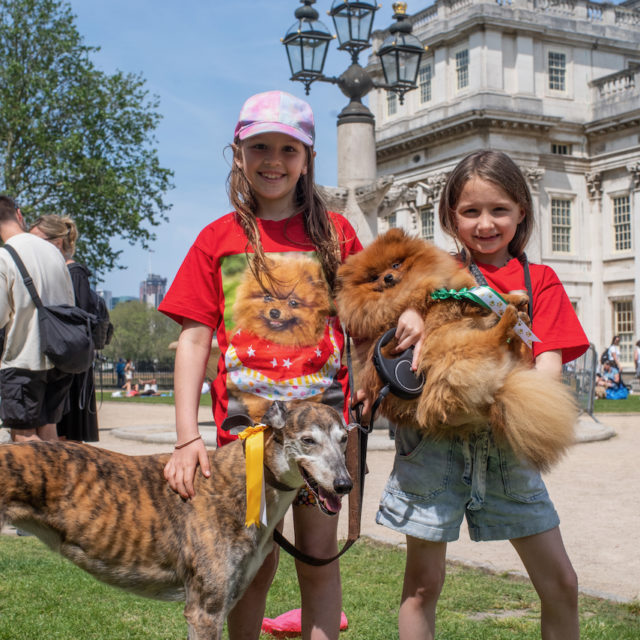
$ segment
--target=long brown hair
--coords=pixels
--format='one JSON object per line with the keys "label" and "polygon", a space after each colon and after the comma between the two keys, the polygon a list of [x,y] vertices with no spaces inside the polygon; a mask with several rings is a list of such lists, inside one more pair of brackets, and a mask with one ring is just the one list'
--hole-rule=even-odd
{"label": "long brown hair", "polygon": [[518,224],[514,237],[509,244],[508,251],[513,257],[520,257],[523,253],[534,227],[534,217],[532,199],[526,180],[520,169],[508,155],[502,152],[490,150],[481,150],[465,157],[454,169],[448,178],[442,192],[439,205],[439,218],[442,229],[455,240],[463,244],[458,234],[455,218],[456,209],[463,189],[467,181],[475,176],[493,183],[503,189],[509,196],[524,212],[523,220]]}
{"label": "long brown hair", "polygon": [[[340,242],[335,228],[329,216],[325,205],[315,187],[314,174],[314,156],[312,148],[305,145],[307,168],[306,174],[301,175],[296,186],[295,199],[296,208],[303,213],[304,228],[309,239],[315,248],[331,291],[335,288],[337,270],[341,262]],[[234,160],[240,141],[236,139],[233,159],[227,181],[227,190],[230,201],[235,210],[238,221],[247,238],[246,253],[252,247],[254,254],[253,260],[249,260],[249,265],[258,282],[262,281],[258,273],[264,274],[269,282],[276,282],[269,272],[268,262],[261,241],[256,216],[258,205],[246,175]]]}

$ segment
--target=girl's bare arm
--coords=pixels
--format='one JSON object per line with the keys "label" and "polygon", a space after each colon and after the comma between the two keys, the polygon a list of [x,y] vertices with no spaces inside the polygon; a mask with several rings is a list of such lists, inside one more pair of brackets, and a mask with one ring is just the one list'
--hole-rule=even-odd
{"label": "girl's bare arm", "polygon": [[202,439],[197,439],[199,435],[198,422],[198,410],[203,379],[211,348],[212,328],[192,320],[185,319],[179,339],[176,354],[174,384],[175,390],[177,446],[193,441],[189,444],[174,451],[164,470],[164,475],[173,490],[177,492],[184,498],[194,497],[194,478],[198,464],[204,476],[209,477],[210,467],[206,448]]}

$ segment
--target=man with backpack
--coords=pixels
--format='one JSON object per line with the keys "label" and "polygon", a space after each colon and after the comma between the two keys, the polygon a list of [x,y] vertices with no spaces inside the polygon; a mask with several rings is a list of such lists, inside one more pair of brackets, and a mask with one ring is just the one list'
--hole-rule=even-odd
{"label": "man with backpack", "polygon": [[[4,425],[10,427],[12,441],[39,440],[57,440],[56,424],[63,415],[72,376],[55,368],[42,351],[37,310],[14,260],[6,250],[0,250],[0,327],[5,327],[6,333],[0,365],[0,416]],[[74,292],[64,258],[58,249],[49,242],[26,232],[23,216],[13,200],[5,195],[0,195],[0,239],[15,250],[28,270],[36,290],[45,305],[74,305]]]}

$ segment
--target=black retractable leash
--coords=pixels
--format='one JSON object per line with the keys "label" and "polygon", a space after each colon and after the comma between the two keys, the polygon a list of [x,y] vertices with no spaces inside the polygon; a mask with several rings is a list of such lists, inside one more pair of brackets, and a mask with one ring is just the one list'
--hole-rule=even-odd
{"label": "black retractable leash", "polygon": [[392,328],[385,332],[377,342],[374,348],[373,361],[376,370],[384,385],[380,391],[372,407],[370,421],[370,431],[373,427],[374,417],[379,406],[386,396],[390,393],[402,399],[409,400],[416,398],[420,395],[425,384],[425,377],[423,373],[416,375],[411,367],[414,354],[414,347],[412,346],[394,357],[385,357],[382,352],[382,348],[388,344],[395,336],[396,329]]}

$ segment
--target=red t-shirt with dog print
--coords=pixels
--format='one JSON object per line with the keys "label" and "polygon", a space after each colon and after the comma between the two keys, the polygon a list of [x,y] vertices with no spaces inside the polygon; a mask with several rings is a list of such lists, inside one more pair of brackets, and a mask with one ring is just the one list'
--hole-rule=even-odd
{"label": "red t-shirt with dog print", "polygon": [[[561,282],[555,272],[549,266],[529,263],[529,267],[533,300],[533,313],[532,330],[541,342],[533,342],[533,358],[545,351],[562,349],[563,364],[572,360],[583,354],[589,348],[589,342]],[[526,291],[523,264],[515,257],[501,268],[486,264],[478,263],[478,267],[484,275],[490,287],[501,293],[507,293],[511,291]]]}
{"label": "red t-shirt with dog print", "polygon": [[[220,425],[229,414],[245,413],[258,422],[272,400],[318,399],[343,411],[348,391],[347,370],[342,364],[343,335],[315,249],[306,235],[302,213],[279,222],[257,219],[262,245],[270,264],[271,282],[260,274],[254,275],[247,260],[252,252],[233,212],[209,224],[199,235],[189,251],[158,310],[179,322],[190,319],[214,328],[221,354],[215,379],[212,384],[213,412],[216,425]],[[330,212],[340,243],[342,261],[362,248],[353,228],[343,216]],[[218,428],[218,444],[222,445],[236,438]]]}

